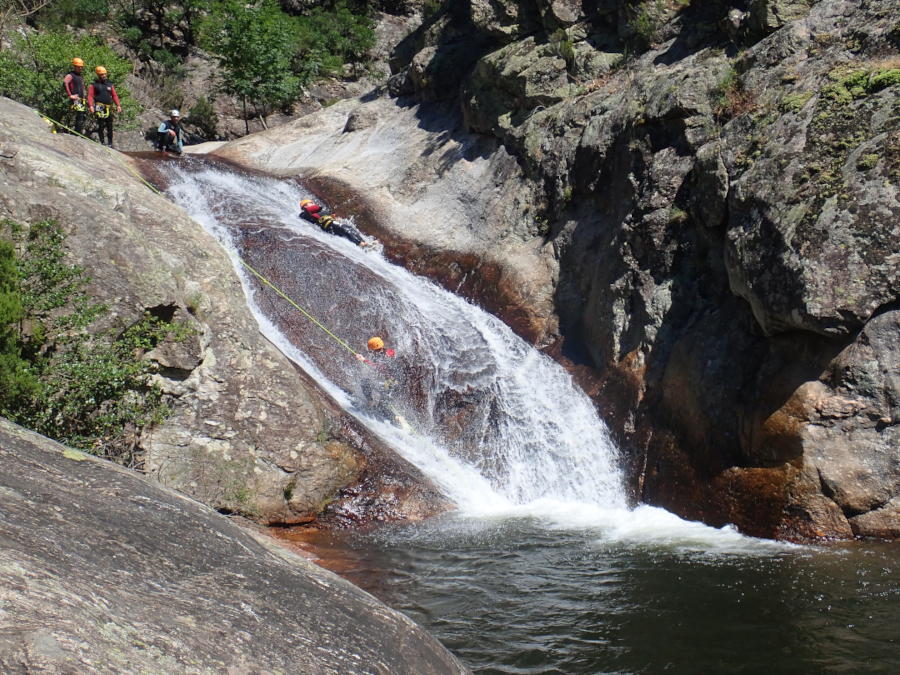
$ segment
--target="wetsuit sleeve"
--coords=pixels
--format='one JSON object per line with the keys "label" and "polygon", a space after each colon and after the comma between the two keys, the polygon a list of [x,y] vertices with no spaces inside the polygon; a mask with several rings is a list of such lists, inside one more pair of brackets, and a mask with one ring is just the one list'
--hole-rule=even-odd
{"label": "wetsuit sleeve", "polygon": [[168,130],[166,122],[162,122],[157,129],[158,133],[162,134],[167,132]]}
{"label": "wetsuit sleeve", "polygon": [[116,105],[120,107],[121,105],[114,86],[110,85],[110,89],[113,100]]}
{"label": "wetsuit sleeve", "polygon": [[90,110],[93,111],[94,107],[94,84],[90,84],[88,90],[88,102]]}
{"label": "wetsuit sleeve", "polygon": [[71,88],[72,78],[72,74],[67,74],[64,79],[64,84],[65,90],[68,96],[72,96],[76,94]]}

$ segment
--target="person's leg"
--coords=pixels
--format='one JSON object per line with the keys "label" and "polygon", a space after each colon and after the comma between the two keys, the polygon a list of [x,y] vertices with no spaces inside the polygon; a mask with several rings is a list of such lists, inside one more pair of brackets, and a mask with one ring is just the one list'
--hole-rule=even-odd
{"label": "person's leg", "polygon": [[75,115],[75,119],[74,128],[77,133],[83,134],[84,130],[86,115],[85,111],[76,111]]}
{"label": "person's leg", "polygon": [[113,116],[111,112],[108,118],[106,118],[107,128],[107,144],[109,147],[113,147]]}

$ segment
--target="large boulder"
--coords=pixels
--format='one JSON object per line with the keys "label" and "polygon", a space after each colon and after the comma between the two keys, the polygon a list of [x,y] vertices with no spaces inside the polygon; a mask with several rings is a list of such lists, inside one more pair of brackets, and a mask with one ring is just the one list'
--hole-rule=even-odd
{"label": "large boulder", "polygon": [[189,673],[225,672],[386,673],[432,674],[469,672],[450,653],[407,618],[338,577],[246,530],[198,503],[129,471],[62,446],[0,419],[0,495],[3,505],[0,535],[0,664],[2,672],[83,673],[116,672]]}

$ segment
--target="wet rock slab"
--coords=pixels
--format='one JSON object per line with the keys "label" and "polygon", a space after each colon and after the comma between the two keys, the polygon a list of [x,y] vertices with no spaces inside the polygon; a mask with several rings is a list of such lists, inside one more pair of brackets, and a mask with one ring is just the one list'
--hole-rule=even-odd
{"label": "wet rock slab", "polygon": [[468,672],[448,651],[409,620],[341,579],[245,531],[222,516],[192,500],[154,484],[129,471],[65,448],[0,418],[0,673],[79,673],[112,672],[187,673],[461,673]]}

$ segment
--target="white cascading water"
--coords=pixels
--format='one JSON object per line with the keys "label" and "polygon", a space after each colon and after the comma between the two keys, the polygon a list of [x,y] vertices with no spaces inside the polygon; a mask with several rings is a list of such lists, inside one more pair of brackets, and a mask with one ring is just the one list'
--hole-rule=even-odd
{"label": "white cascading water", "polygon": [[[384,259],[377,247],[366,251],[298,219],[298,200],[310,196],[293,181],[251,176],[189,161],[173,170],[167,194],[218,239],[231,256],[264,334],[323,387],[339,403],[423,471],[468,515],[530,515],[556,526],[600,529],[605,540],[695,541],[705,546],[728,547],[743,538],[729,527],[718,530],[682,520],[662,510],[645,506],[628,510],[614,445],[590,401],[560,366],[516,336],[505,324],[477,307]],[[290,340],[271,310],[297,312],[267,289],[260,290],[237,257],[248,257],[247,240],[263,234],[290,252],[271,269],[284,291],[357,351],[363,351],[367,336],[383,333],[406,367],[412,383],[397,404],[414,428],[409,433],[368,413],[357,388],[363,367],[343,347],[304,318]],[[453,410],[464,410],[463,419],[453,420]]]}

